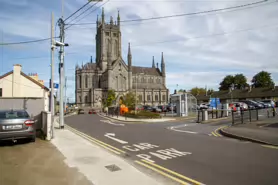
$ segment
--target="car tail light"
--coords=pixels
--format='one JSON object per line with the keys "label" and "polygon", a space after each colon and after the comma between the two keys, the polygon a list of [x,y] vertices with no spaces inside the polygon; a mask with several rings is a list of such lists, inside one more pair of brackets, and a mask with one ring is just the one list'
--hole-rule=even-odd
{"label": "car tail light", "polygon": [[32,126],[34,123],[34,121],[32,120],[28,120],[23,123],[27,126]]}

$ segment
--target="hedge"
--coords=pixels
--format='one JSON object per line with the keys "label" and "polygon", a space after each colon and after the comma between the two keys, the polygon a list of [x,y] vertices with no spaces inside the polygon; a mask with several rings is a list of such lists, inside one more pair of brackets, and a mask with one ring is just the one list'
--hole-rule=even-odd
{"label": "hedge", "polygon": [[160,114],[159,113],[155,113],[147,111],[140,111],[138,112],[136,113],[138,114],[127,112],[129,113],[125,113],[124,116],[131,118],[144,119],[150,119],[161,118]]}

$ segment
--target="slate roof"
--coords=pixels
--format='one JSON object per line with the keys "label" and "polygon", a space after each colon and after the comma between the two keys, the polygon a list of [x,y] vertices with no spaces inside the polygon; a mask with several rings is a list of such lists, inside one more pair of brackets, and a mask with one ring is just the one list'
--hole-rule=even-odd
{"label": "slate roof", "polygon": [[95,70],[96,68],[96,63],[94,63],[88,62],[90,63],[86,63],[83,67],[83,69],[88,70]]}
{"label": "slate roof", "polygon": [[[253,88],[249,93],[249,89],[239,90],[233,90],[232,93],[228,91],[217,91],[211,94],[211,97],[216,97],[222,99],[222,100],[231,99],[231,97],[234,99],[245,99],[252,98],[250,99],[257,98],[262,98],[273,97],[277,97],[278,99],[278,86],[274,87],[276,88]],[[197,101],[207,101],[210,97],[210,95],[207,96],[203,95],[199,95],[195,97],[199,100]]]}
{"label": "slate roof", "polygon": [[[26,73],[21,72],[21,75],[25,77],[39,86],[43,89],[47,90],[48,91],[50,90],[45,86],[36,80],[25,74]],[[0,79],[1,79],[11,74],[13,74],[13,70],[9,72],[1,76],[0,75]]]}
{"label": "slate roof", "polygon": [[160,76],[161,76],[161,73],[159,69],[158,68],[146,67],[132,66],[132,74],[136,74],[143,73],[147,75]]}

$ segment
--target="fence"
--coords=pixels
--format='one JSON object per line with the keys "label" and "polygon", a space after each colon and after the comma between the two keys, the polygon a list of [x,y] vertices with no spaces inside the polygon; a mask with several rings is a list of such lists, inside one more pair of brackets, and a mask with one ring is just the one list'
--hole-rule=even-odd
{"label": "fence", "polygon": [[241,109],[235,110],[228,109],[204,110],[199,110],[197,116],[197,121],[198,123],[209,120],[213,119],[217,119],[225,117],[229,117],[231,119],[231,123],[234,124],[241,124],[254,121],[257,121],[277,116],[278,109],[277,107],[275,108],[270,108],[258,109],[250,110],[252,109],[246,110]]}

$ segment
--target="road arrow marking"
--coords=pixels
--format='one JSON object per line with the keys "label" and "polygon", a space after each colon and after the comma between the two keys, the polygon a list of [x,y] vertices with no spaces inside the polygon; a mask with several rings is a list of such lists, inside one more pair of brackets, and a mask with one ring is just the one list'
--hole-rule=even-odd
{"label": "road arrow marking", "polygon": [[115,133],[106,133],[104,136],[109,138],[122,144],[127,144],[128,142],[115,138]]}
{"label": "road arrow marking", "polygon": [[126,126],[124,124],[120,124],[114,123],[109,120],[101,120],[99,121],[104,122],[112,125],[119,126]]}

